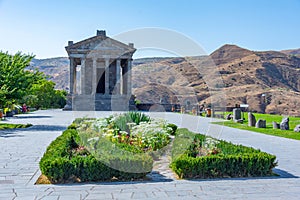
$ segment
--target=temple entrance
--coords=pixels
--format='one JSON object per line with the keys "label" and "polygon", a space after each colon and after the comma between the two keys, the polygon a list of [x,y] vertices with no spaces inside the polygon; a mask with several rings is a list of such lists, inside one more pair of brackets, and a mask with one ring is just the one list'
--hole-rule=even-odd
{"label": "temple entrance", "polygon": [[97,82],[98,82],[96,92],[98,94],[104,94],[105,92],[105,72],[104,68],[102,69],[97,69],[97,77],[100,77]]}

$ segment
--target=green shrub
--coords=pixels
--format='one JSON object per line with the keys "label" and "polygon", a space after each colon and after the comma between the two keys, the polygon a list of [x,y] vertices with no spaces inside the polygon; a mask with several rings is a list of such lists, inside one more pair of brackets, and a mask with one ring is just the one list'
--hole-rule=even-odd
{"label": "green shrub", "polygon": [[132,121],[133,122],[138,125],[141,123],[139,122],[148,122],[150,121],[150,117],[143,113],[139,112],[129,112],[124,115],[128,115]]}
{"label": "green shrub", "polygon": [[128,112],[118,116],[113,120],[115,127],[122,131],[126,131],[129,132],[129,131],[128,123],[134,123],[137,125],[138,125],[142,122],[149,122],[151,118],[143,113],[139,112]]}
{"label": "green shrub", "polygon": [[76,129],[77,128],[77,124],[73,123],[66,128],[68,129]]}
{"label": "green shrub", "polygon": [[176,130],[176,136],[173,142],[172,149],[172,160],[177,160],[175,159],[186,153],[187,150],[193,142],[196,134],[192,132],[185,128],[181,128]]}
{"label": "green shrub", "polygon": [[171,135],[175,135],[176,133],[177,127],[178,129],[177,125],[171,123],[166,126],[169,127],[173,130],[171,131],[170,132],[169,134]]}
{"label": "green shrub", "polygon": [[208,178],[231,177],[245,177],[264,176],[268,176],[272,175],[272,168],[276,166],[274,163],[276,158],[275,156],[262,152],[258,153],[249,154],[231,155],[215,155],[199,157],[194,158],[186,155],[184,155],[172,162],[171,166],[175,173],[181,178]]}
{"label": "green shrub", "polygon": [[[125,156],[120,154],[105,154],[96,158],[96,157],[85,149],[79,153],[79,149],[81,142],[81,140],[76,129],[67,129],[66,131],[49,145],[45,153],[40,162],[40,168],[43,174],[49,178],[53,183],[64,182],[72,179],[78,179],[81,181],[95,181],[110,180],[114,177],[120,180],[130,180],[139,178],[143,178],[146,174],[152,170],[153,161],[149,155],[143,154]],[[135,168],[145,169],[140,173],[134,173],[129,170],[135,170]]]}
{"label": "green shrub", "polygon": [[84,121],[91,120],[95,120],[95,118],[90,118],[85,117],[81,118],[76,118],[73,122],[72,124],[78,125]]}
{"label": "green shrub", "polygon": [[214,146],[220,150],[219,154],[204,156],[198,156],[195,152],[203,143],[208,137],[203,135],[190,132],[185,129],[179,129],[174,142],[183,141],[184,146],[173,148],[173,155],[171,167],[178,176],[182,178],[209,178],[232,177],[243,177],[266,176],[272,175],[272,169],[277,165],[276,161],[276,156],[252,148],[234,144],[221,140]]}

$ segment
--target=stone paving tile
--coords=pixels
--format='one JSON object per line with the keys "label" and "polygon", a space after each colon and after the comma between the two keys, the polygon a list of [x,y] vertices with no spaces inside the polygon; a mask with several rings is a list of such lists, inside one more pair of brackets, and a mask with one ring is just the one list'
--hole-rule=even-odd
{"label": "stone paving tile", "polygon": [[3,200],[7,199],[11,199],[15,197],[16,195],[11,191],[13,190],[9,191],[3,191],[0,187],[0,192],[1,190],[0,195],[0,199],[2,200],[3,198]]}
{"label": "stone paving tile", "polygon": [[86,195],[88,196],[84,199],[87,200],[91,200],[106,199],[112,199],[112,194],[110,193],[95,193],[97,194],[92,194]]}
{"label": "stone paving tile", "polygon": [[167,193],[164,191],[159,192],[161,191],[156,192],[158,191],[154,191],[153,194],[154,194],[156,198],[160,198],[160,199],[169,197]]}
{"label": "stone paving tile", "polygon": [[61,198],[58,196],[45,196],[41,198],[37,198],[38,200],[42,199],[40,200],[58,200]]}
{"label": "stone paving tile", "polygon": [[130,198],[135,199],[142,199],[153,198],[155,197],[153,193],[149,193],[138,191],[132,193],[132,197]]}
{"label": "stone paving tile", "polygon": [[62,191],[58,192],[57,191],[51,192],[51,197],[52,195],[55,196],[59,196],[63,194],[65,196],[73,196],[71,195],[76,196],[87,196],[88,194],[87,192],[83,191],[70,191],[66,190],[62,192],[60,192]]}
{"label": "stone paving tile", "polygon": [[123,192],[125,193],[112,193],[112,199],[116,199],[121,200],[131,199],[133,195],[133,192],[125,192],[127,193]]}
{"label": "stone paving tile", "polygon": [[[300,178],[282,178],[278,177],[272,178],[232,179],[206,180],[196,180],[192,181],[182,180],[178,180],[167,182],[115,183],[100,183],[65,185],[33,185],[40,173],[38,165],[39,160],[52,140],[62,133],[62,130],[68,126],[75,117],[87,116],[91,113],[85,112],[64,112],[57,110],[50,110],[46,111],[40,111],[17,118],[10,119],[8,123],[31,123],[37,125],[28,129],[4,131],[0,131],[0,200],[15,199],[70,199],[74,200],[79,199],[192,199],[287,199],[299,199],[300,193]],[[281,138],[215,125],[208,124],[215,119],[202,118],[189,115],[183,115],[171,113],[148,113],[154,116],[168,119],[171,123],[175,123],[181,127],[185,127],[191,130],[214,136],[218,138],[228,140],[236,143],[254,147],[276,155],[279,162],[277,169],[284,170],[280,172],[284,177],[300,176],[300,161],[299,157],[300,147],[300,141]],[[111,112],[93,112],[91,116],[107,116]],[[47,118],[40,118],[37,116],[50,116]]]}
{"label": "stone paving tile", "polygon": [[75,195],[67,195],[63,194],[59,196],[59,200],[72,200],[76,199],[80,200],[86,197],[82,195],[73,194]]}
{"label": "stone paving tile", "polygon": [[36,198],[31,195],[28,196],[18,196],[13,199],[16,200],[33,200]]}

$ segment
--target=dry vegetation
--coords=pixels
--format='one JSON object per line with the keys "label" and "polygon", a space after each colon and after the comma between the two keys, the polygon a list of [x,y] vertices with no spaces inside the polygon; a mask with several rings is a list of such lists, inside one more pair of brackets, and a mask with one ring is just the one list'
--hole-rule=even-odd
{"label": "dry vegetation", "polygon": [[[249,104],[251,111],[281,114],[295,116],[300,116],[300,78],[300,58],[294,55],[297,50],[280,52],[273,51],[259,52],[252,51],[233,45],[224,45],[208,56],[204,56],[181,58],[151,58],[134,60],[133,65],[133,92],[141,102],[150,103],[177,103],[184,104],[188,101],[193,102],[207,103],[211,102],[229,106],[242,103]],[[51,79],[57,83],[57,88],[68,89],[68,58],[56,58],[56,62],[50,59],[42,60],[35,60],[34,66],[39,66],[39,68],[51,77]],[[261,96],[265,93],[265,99]]]}

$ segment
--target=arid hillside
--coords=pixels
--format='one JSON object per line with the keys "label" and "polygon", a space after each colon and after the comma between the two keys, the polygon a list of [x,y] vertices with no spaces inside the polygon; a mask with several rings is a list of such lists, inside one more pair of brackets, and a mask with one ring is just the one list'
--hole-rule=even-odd
{"label": "arid hillside", "polygon": [[56,89],[63,89],[68,91],[69,89],[69,59],[65,57],[58,57],[58,58],[38,59],[33,59],[31,63],[31,66],[35,67],[40,71],[45,73],[48,77],[48,79],[54,81],[56,84]]}
{"label": "arid hillside", "polygon": [[291,55],[300,56],[300,48],[298,49],[293,49],[280,51],[283,53],[288,54],[286,55]]}
{"label": "arid hillside", "polygon": [[[133,63],[133,92],[140,101],[146,103],[178,103],[184,105],[203,104],[207,105],[211,103],[217,106],[233,106],[237,104],[248,104],[251,111],[300,116],[300,59],[297,55],[297,50],[258,52],[244,49],[234,45],[224,45],[208,56],[191,57],[153,58],[136,59]],[[33,60],[32,65],[49,75],[50,79],[57,83],[56,88],[68,90],[69,73],[68,71],[68,58],[54,58],[42,60]]]}

